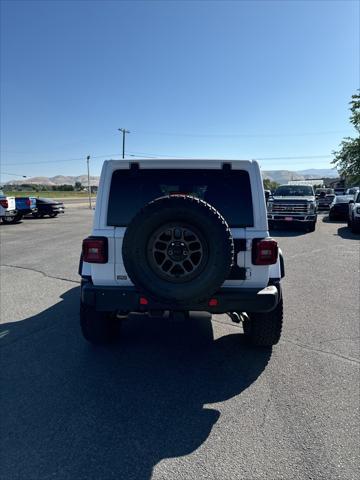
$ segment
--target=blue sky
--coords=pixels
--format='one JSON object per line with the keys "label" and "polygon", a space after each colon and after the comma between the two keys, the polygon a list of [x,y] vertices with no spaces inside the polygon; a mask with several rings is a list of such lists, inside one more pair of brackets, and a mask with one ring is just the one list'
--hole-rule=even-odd
{"label": "blue sky", "polygon": [[1,1],[1,103],[1,138],[2,182],[17,178],[4,173],[51,176],[58,174],[77,175],[86,172],[86,154],[91,154],[92,174],[99,174],[104,157],[119,158],[122,140],[116,128],[125,127],[132,131],[127,137],[126,149],[129,154],[237,158],[286,158],[260,161],[263,169],[284,169],[323,168],[329,166],[329,155],[345,135],[355,135],[349,124],[348,101],[359,86],[359,3],[354,1],[239,1],[235,2],[209,1],[190,2],[160,1]]}

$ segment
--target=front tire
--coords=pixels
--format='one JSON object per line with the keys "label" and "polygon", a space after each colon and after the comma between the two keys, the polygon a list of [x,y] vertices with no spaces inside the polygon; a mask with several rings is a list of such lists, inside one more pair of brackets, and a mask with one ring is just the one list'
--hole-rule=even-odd
{"label": "front tire", "polygon": [[275,345],[279,342],[280,339],[283,321],[283,299],[281,298],[275,309],[266,313],[253,313],[249,314],[249,319],[245,319],[243,323],[244,334],[249,344],[256,346],[267,347]]}
{"label": "front tire", "polygon": [[360,222],[355,222],[354,218],[352,218],[351,227],[352,234],[353,233],[360,233]]}
{"label": "front tire", "polygon": [[118,331],[121,321],[112,314],[108,312],[99,312],[80,302],[80,324],[83,336],[86,340],[94,345],[106,345],[114,342],[118,336]]}
{"label": "front tire", "polygon": [[314,221],[312,221],[308,223],[307,230],[309,232],[314,232],[316,228],[316,222]]}

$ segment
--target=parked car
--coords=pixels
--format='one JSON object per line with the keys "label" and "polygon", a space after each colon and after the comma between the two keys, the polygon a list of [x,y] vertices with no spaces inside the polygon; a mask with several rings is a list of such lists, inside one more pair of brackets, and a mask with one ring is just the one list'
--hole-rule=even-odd
{"label": "parked car", "polygon": [[265,198],[266,202],[266,204],[271,196],[271,191],[269,190],[264,190]]}
{"label": "parked car", "polygon": [[317,200],[320,196],[331,195],[329,194],[334,194],[334,189],[330,188],[317,188],[315,191],[315,196]]}
{"label": "parked car", "polygon": [[21,213],[16,210],[15,197],[11,197],[7,196],[0,190],[0,218],[2,222],[7,224],[19,222],[23,216]]}
{"label": "parked car", "polygon": [[329,220],[333,220],[340,219],[347,220],[348,218],[349,208],[349,204],[352,199],[353,201],[353,196],[351,195],[342,195],[340,196],[335,196],[330,206],[329,216]]}
{"label": "parked car", "polygon": [[346,189],[344,188],[335,188],[334,191],[335,195],[339,195],[341,196],[345,195],[345,193]]}
{"label": "parked car", "polygon": [[193,160],[165,159],[160,164],[157,160],[145,159],[132,163],[127,160],[105,161],[102,170],[91,237],[84,239],[79,268],[81,278],[80,322],[84,338],[92,343],[108,343],[115,339],[121,319],[128,316],[130,312],[154,312],[158,315],[167,310],[178,319],[187,317],[190,310],[242,315],[245,338],[252,344],[262,346],[275,345],[280,339],[283,316],[281,281],[284,275],[284,265],[281,252],[276,241],[269,237],[264,192],[259,164],[255,161]]}
{"label": "parked car", "polygon": [[317,207],[319,211],[322,210],[330,210],[330,206],[333,201],[335,197],[335,194],[325,194],[327,195],[321,196],[319,197],[317,201]]}
{"label": "parked car", "polygon": [[24,216],[25,216],[31,213],[36,213],[37,209],[36,202],[36,198],[34,197],[15,197],[15,200],[16,210]]}
{"label": "parked car", "polygon": [[52,218],[56,217],[57,215],[65,212],[65,208],[63,203],[52,199],[46,198],[36,198],[36,203],[37,211],[32,214],[36,218],[41,218],[47,215]]}
{"label": "parked car", "polygon": [[360,187],[350,187],[352,188],[348,188],[345,192],[346,195],[355,195],[360,191]]}
{"label": "parked car", "polygon": [[303,226],[307,231],[315,231],[317,216],[317,207],[313,187],[308,185],[290,185],[286,184],[278,187],[269,201],[267,206],[268,214],[267,216],[270,230],[277,224],[295,224]]}
{"label": "parked car", "polygon": [[348,223],[348,225],[351,229],[353,233],[360,233],[360,191],[357,191],[359,192],[355,195],[354,200],[349,201]]}

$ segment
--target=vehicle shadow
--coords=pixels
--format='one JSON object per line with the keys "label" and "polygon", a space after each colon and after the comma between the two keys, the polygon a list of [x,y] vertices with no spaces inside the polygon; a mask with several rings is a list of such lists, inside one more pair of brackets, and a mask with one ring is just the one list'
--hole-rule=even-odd
{"label": "vehicle shadow", "polygon": [[45,220],[49,220],[54,218],[58,218],[59,217],[54,217],[52,218],[48,216],[39,217],[35,217],[31,215],[29,215],[24,217],[24,220],[29,220],[36,221]]}
{"label": "vehicle shadow", "polygon": [[345,226],[338,228],[337,234],[334,235],[338,235],[344,239],[357,240],[359,240],[359,234],[352,233],[351,229],[349,227]]}
{"label": "vehicle shadow", "polygon": [[274,228],[269,230],[270,235],[272,235],[275,237],[296,237],[301,235],[305,235],[309,233],[302,228],[297,226],[293,226],[288,229],[282,228]]}
{"label": "vehicle shadow", "polygon": [[325,223],[330,223],[337,224],[335,223],[345,224],[346,222],[346,220],[345,219],[337,218],[333,220],[330,220],[329,216],[327,215],[323,217],[322,221]]}
{"label": "vehicle shadow", "polygon": [[9,227],[17,225],[23,223],[24,218],[22,218],[22,219],[18,221],[13,223],[9,223],[3,222],[0,220],[0,225],[3,227]]}
{"label": "vehicle shadow", "polygon": [[142,480],[151,478],[153,467],[163,459],[191,454],[205,442],[220,414],[217,410],[203,405],[224,401],[244,391],[261,375],[270,359],[272,350],[251,348],[245,345],[240,333],[230,334],[214,340],[211,323],[201,314],[193,315],[192,322],[188,326],[172,324],[163,319],[151,319],[142,315],[135,315],[123,325],[121,342],[113,347],[93,348],[81,338],[77,318],[79,286],[66,292],[59,303],[40,313],[23,321],[3,325],[0,336],[3,347],[3,384],[7,392],[2,398],[2,469],[4,478],[22,478],[38,480],[50,478],[95,480],[128,479]]}

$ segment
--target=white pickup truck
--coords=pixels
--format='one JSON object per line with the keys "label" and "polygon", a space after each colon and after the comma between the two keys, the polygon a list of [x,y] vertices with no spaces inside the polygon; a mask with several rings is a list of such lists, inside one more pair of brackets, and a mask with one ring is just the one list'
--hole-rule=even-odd
{"label": "white pickup truck", "polygon": [[7,220],[15,218],[18,212],[17,212],[15,204],[15,197],[11,197],[4,195],[4,194],[0,189],[0,220],[4,221],[2,222],[7,224]]}
{"label": "white pickup truck", "polygon": [[280,282],[284,275],[284,262],[276,241],[269,237],[264,191],[259,165],[254,161],[151,159],[105,161],[101,175],[93,228],[90,236],[84,240],[79,269],[81,277],[80,321],[84,338],[93,343],[106,343],[112,341],[118,328],[114,326],[131,312],[160,313],[168,311],[177,318],[186,317],[189,311],[206,311],[210,313],[228,313],[232,319],[243,319],[244,335],[252,345],[272,346],[279,341],[283,316],[283,300]]}
{"label": "white pickup truck", "polygon": [[354,196],[354,200],[349,203],[348,221],[348,225],[351,229],[353,233],[360,233],[360,191],[358,191]]}

